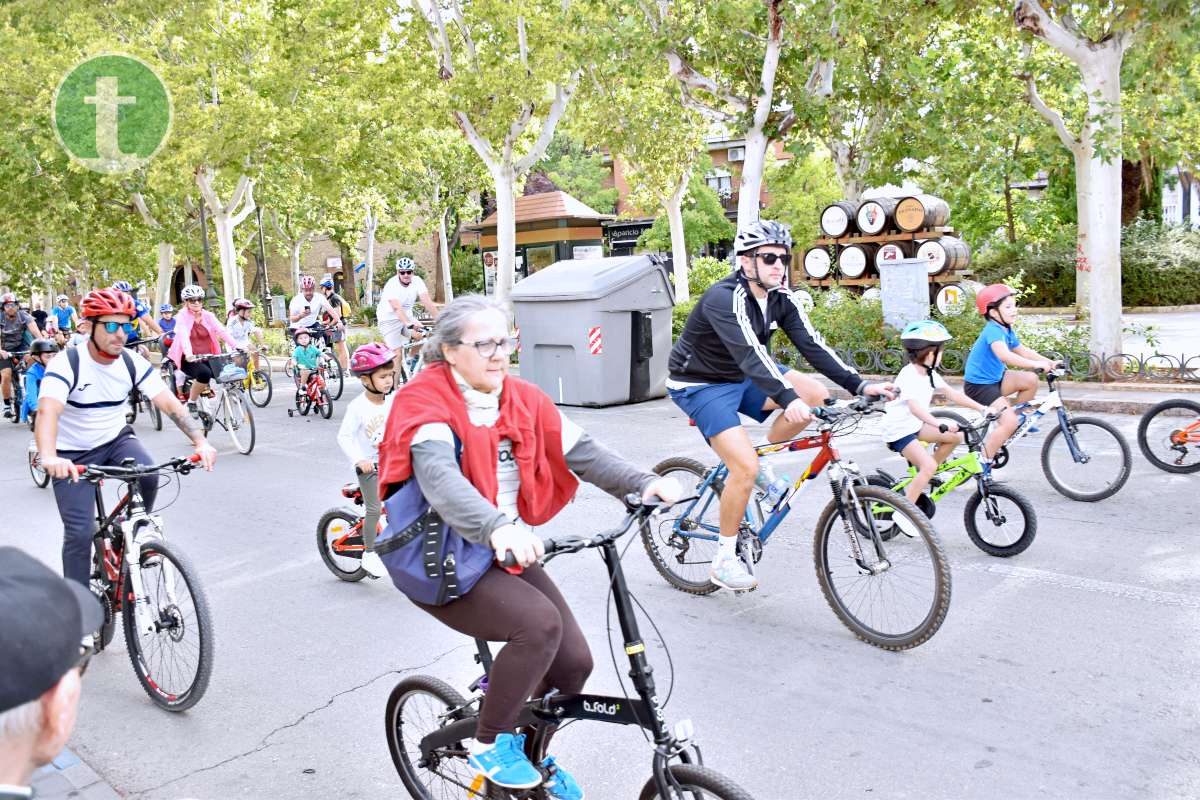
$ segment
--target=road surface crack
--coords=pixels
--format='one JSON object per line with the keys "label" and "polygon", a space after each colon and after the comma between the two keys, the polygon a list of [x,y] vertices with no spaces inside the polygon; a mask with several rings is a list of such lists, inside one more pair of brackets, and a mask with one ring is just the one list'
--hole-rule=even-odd
{"label": "road surface crack", "polygon": [[274,745],[270,741],[275,735],[303,724],[309,718],[333,705],[339,698],[365,688],[386,677],[421,671],[430,668],[447,656],[461,649],[467,645],[458,645],[438,655],[428,662],[420,665],[388,670],[361,683],[333,694],[322,704],[305,712],[294,720],[276,727],[263,736],[254,747],[211,764],[200,767],[151,787],[131,791],[126,797],[134,798],[158,791],[170,785],[202,773],[214,770],[246,757],[259,753]]}

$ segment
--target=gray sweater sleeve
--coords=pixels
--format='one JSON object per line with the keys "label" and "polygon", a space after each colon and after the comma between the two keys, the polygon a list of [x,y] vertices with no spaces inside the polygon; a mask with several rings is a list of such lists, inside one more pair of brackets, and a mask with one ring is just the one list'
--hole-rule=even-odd
{"label": "gray sweater sleeve", "polygon": [[[480,494],[462,473],[451,444],[429,440],[413,445],[411,449],[413,472],[424,497],[448,525],[469,541],[487,545],[492,531],[509,522],[508,518]],[[568,467],[581,478],[619,499],[630,493],[640,493],[657,476],[639,469],[585,433],[565,456]]]}
{"label": "gray sweater sleeve", "polygon": [[453,446],[441,441],[423,441],[411,447],[413,472],[425,498],[447,524],[466,539],[479,544],[488,544],[491,533],[497,528],[509,522],[508,518],[480,494],[476,488],[465,478],[457,461]]}
{"label": "gray sweater sleeve", "polygon": [[630,493],[641,493],[648,484],[657,477],[653,474],[642,470],[594,439],[585,432],[565,456],[568,467],[582,479],[619,499]]}

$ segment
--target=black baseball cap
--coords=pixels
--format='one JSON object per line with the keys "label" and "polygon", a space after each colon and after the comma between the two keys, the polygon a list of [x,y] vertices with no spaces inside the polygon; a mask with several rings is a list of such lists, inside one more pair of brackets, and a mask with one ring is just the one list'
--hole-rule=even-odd
{"label": "black baseball cap", "polygon": [[0,713],[34,700],[51,688],[81,660],[81,637],[97,632],[102,625],[104,614],[98,599],[83,585],[64,579],[36,559],[15,547],[0,547],[0,696]]}

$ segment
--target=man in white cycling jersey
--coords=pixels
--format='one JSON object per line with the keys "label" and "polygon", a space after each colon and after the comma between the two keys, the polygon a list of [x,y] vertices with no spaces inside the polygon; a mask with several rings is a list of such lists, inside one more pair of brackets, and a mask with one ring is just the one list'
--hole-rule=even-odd
{"label": "man in white cycling jersey", "polygon": [[782,409],[767,435],[772,443],[795,438],[812,421],[812,408],[822,405],[830,393],[820,381],[775,362],[770,351],[770,339],[775,330],[783,330],[805,359],[817,370],[852,394],[892,396],[892,384],[868,384],[832,351],[811,324],[798,299],[783,285],[791,259],[792,238],[786,225],[770,221],[757,221],[739,230],[734,243],[737,265],[733,273],[709,288],[698,300],[669,356],[668,395],[686,413],[730,471],[720,497],[720,532],[718,553],[711,564],[710,581],[732,591],[748,591],[758,585],[736,554],[737,534],[759,470],[759,460],[739,414],[763,423],[774,411]]}
{"label": "man in white cycling jersey", "polygon": [[415,264],[411,258],[401,257],[396,260],[396,274],[387,281],[381,292],[377,310],[377,320],[381,335],[386,345],[394,351],[397,371],[400,370],[404,346],[410,339],[422,337],[426,327],[417,319],[413,308],[418,301],[435,319],[440,311],[432,299],[424,281],[414,274]]}
{"label": "man in white cycling jersey", "polygon": [[[50,361],[40,391],[35,437],[43,468],[54,478],[54,494],[64,526],[62,557],[64,577],[88,586],[91,570],[92,541],[95,530],[93,486],[79,480],[74,464],[118,465],[123,459],[132,458],[139,464],[155,463],[124,419],[129,393],[136,387],[186,434],[205,468],[211,471],[216,455],[197,423],[165,385],[157,370],[144,357],[125,348],[136,311],[131,296],[112,288],[90,292],[81,303],[83,317],[91,323],[87,345],[65,350]],[[153,507],[159,480],[155,475],[140,481],[148,509]]]}

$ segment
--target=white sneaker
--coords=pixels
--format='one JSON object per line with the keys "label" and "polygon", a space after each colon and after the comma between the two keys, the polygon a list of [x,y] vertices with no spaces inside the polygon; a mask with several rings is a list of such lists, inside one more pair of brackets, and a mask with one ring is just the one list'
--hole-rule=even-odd
{"label": "white sneaker", "polygon": [[911,538],[917,538],[920,533],[919,529],[912,519],[905,514],[896,512],[893,516],[893,521],[903,534]]}
{"label": "white sneaker", "polygon": [[386,577],[388,573],[379,556],[374,551],[367,551],[363,553],[361,561],[362,568],[373,578],[381,578]]}

